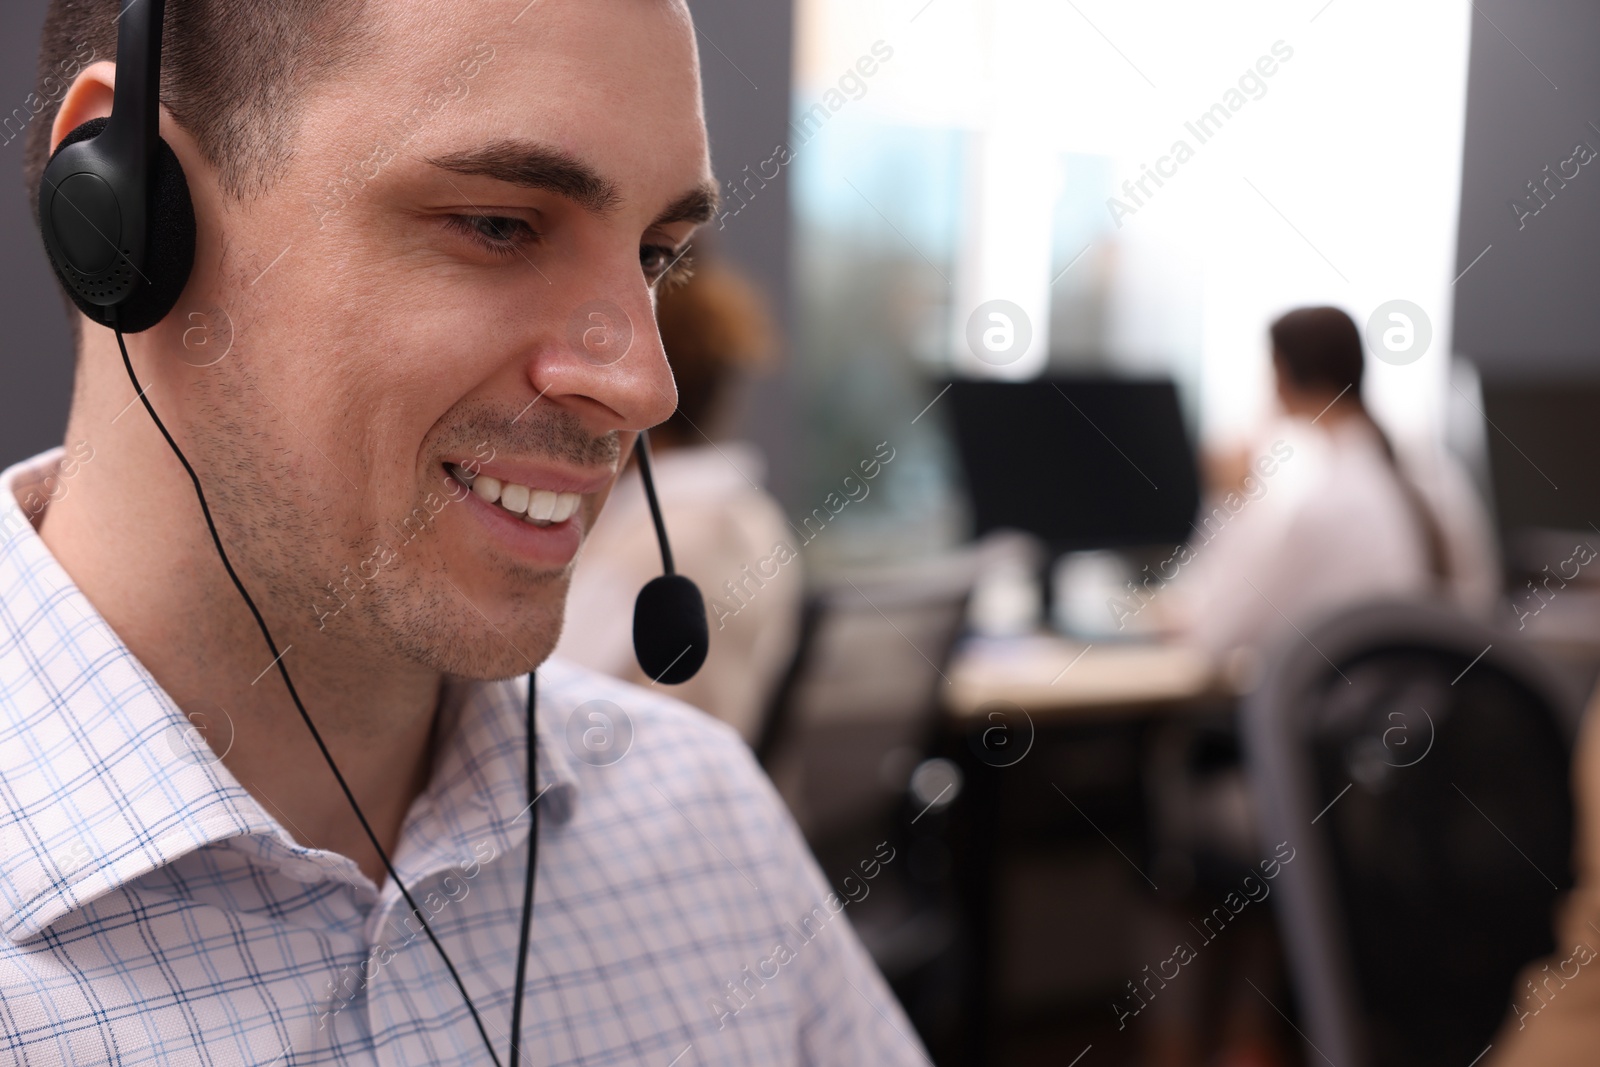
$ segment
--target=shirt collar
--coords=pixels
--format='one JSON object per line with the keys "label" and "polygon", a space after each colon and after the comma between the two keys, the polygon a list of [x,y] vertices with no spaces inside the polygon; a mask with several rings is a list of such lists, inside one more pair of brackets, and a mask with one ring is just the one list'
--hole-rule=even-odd
{"label": "shirt collar", "polygon": [[[458,678],[448,678],[442,698],[438,734],[441,739],[428,787],[413,805],[404,824],[394,862],[408,888],[435,874],[490,856],[504,855],[519,846],[529,831],[531,802],[536,797],[543,822],[566,823],[574,812],[578,779],[566,750],[565,738],[551,727],[566,709],[544,687],[540,692],[535,723],[537,746],[535,793],[530,797],[526,781],[526,675],[514,679],[490,682]],[[390,884],[387,894],[391,902],[399,897],[398,888]],[[491,851],[479,851],[486,842]]]}
{"label": "shirt collar", "polygon": [[[194,726],[115,634],[52,555],[33,526],[51,500],[70,490],[71,473],[93,457],[56,448],[0,472],[0,934],[17,943],[37,935],[58,919],[188,853],[231,838],[258,836],[257,851],[288,857],[307,853],[194,736]],[[485,840],[507,852],[526,835],[525,687],[521,680],[486,682],[457,679],[447,683],[433,776],[407,817],[394,861],[407,885],[432,871],[463,863],[464,843]],[[536,725],[542,818],[564,821],[572,815],[578,778],[548,720],[560,712],[541,695]]]}

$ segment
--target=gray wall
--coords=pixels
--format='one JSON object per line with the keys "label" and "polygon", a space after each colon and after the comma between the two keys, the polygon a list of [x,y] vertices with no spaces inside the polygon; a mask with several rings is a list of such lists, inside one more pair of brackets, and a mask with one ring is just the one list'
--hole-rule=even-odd
{"label": "gray wall", "polygon": [[[772,156],[775,145],[789,140],[793,0],[689,0],[700,32],[701,64],[714,169],[725,185],[748,165],[753,168]],[[781,337],[790,337],[790,222],[789,167],[719,230],[715,222],[706,228],[706,245],[744,269],[766,290],[779,321]],[[792,445],[801,431],[791,399],[798,391],[790,386],[795,379],[788,351],[775,373],[752,384],[738,432],[763,447],[769,463],[769,484],[779,498],[792,504],[801,484],[798,450]]]}
{"label": "gray wall", "polygon": [[[1525,184],[1557,169],[1580,141],[1600,152],[1600,5],[1589,0],[1478,0],[1473,18],[1457,270],[1462,271],[1487,247],[1491,248],[1456,285],[1454,348],[1476,360],[1490,379],[1521,375],[1600,376],[1600,157],[1581,167],[1562,189],[1552,180],[1548,204],[1520,224],[1509,203],[1517,198],[1537,206]],[[1393,173],[1394,210],[1401,213],[1409,200],[1431,194]]]}
{"label": "gray wall", "polygon": [[[6,465],[62,442],[73,367],[73,358],[65,310],[43,253],[37,231],[30,219],[22,175],[24,137],[18,136],[0,146],[0,325],[0,450],[0,465]],[[34,86],[38,40],[45,8],[44,0],[6,0],[0,7],[0,117],[21,107]]]}
{"label": "gray wall", "polygon": [[[70,390],[72,360],[67,321],[28,213],[21,175],[22,137],[0,146],[0,360],[0,466],[61,442]],[[717,173],[729,176],[772,155],[773,146],[787,137],[792,29],[790,0],[692,0],[700,33],[707,116]],[[789,225],[787,173],[707,241],[746,270],[768,291],[786,336],[788,319]],[[45,0],[6,0],[0,7],[0,116],[22,106],[32,87]],[[782,371],[752,388],[743,432],[761,442],[773,464],[773,480],[781,494],[791,479],[787,462],[792,418]]]}

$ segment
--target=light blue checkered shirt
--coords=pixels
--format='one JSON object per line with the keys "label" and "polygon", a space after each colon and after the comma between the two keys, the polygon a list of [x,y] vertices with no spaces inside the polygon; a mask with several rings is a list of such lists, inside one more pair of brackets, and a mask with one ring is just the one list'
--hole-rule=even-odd
{"label": "light blue checkered shirt", "polygon": [[[461,996],[391,882],[377,888],[347,857],[297,844],[265,801],[249,793],[193,736],[191,724],[122,643],[43,545],[26,515],[71,481],[44,483],[63,455],[55,449],[0,474],[0,1064],[460,1065],[490,1062]],[[525,1063],[607,1065],[926,1064],[922,1048],[769,784],[734,731],[667,697],[552,660],[539,669],[539,869],[524,1019]],[[394,862],[462,974],[503,1060],[506,1054],[530,799],[524,786],[526,681],[450,684],[433,778],[406,818]]]}

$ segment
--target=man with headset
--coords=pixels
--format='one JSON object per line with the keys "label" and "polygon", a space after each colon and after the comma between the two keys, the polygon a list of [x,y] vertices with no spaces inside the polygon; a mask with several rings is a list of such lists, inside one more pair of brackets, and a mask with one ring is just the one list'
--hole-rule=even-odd
{"label": "man with headset", "polygon": [[[924,1063],[921,1048],[770,787],[733,731],[665,696],[545,659],[558,638],[570,566],[638,433],[672,413],[675,390],[652,321],[654,295],[715,209],[691,20],[682,0],[296,0],[230,5],[204,0],[50,0],[40,78],[87,49],[94,57],[63,90],[42,83],[26,161],[47,252],[74,306],[78,369],[64,448],[11,467],[0,479],[0,1055],[27,1064],[246,1063]],[[638,619],[639,648],[663,683],[686,673],[671,656],[684,603]],[[886,843],[861,863],[873,875],[895,856]]]}

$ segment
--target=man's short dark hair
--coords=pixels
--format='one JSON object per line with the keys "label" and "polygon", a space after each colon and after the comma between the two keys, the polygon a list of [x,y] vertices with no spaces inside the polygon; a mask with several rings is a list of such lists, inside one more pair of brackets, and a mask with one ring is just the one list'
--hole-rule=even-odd
{"label": "man's short dark hair", "polygon": [[[282,174],[292,154],[292,143],[307,90],[350,61],[368,36],[361,19],[366,0],[167,0],[164,28],[161,100],[218,173],[223,193],[241,201],[263,194]],[[50,131],[68,84],[88,62],[115,59],[119,0],[50,0],[42,34],[35,96],[28,101],[25,170],[31,209],[36,213],[38,184],[50,153]]]}

